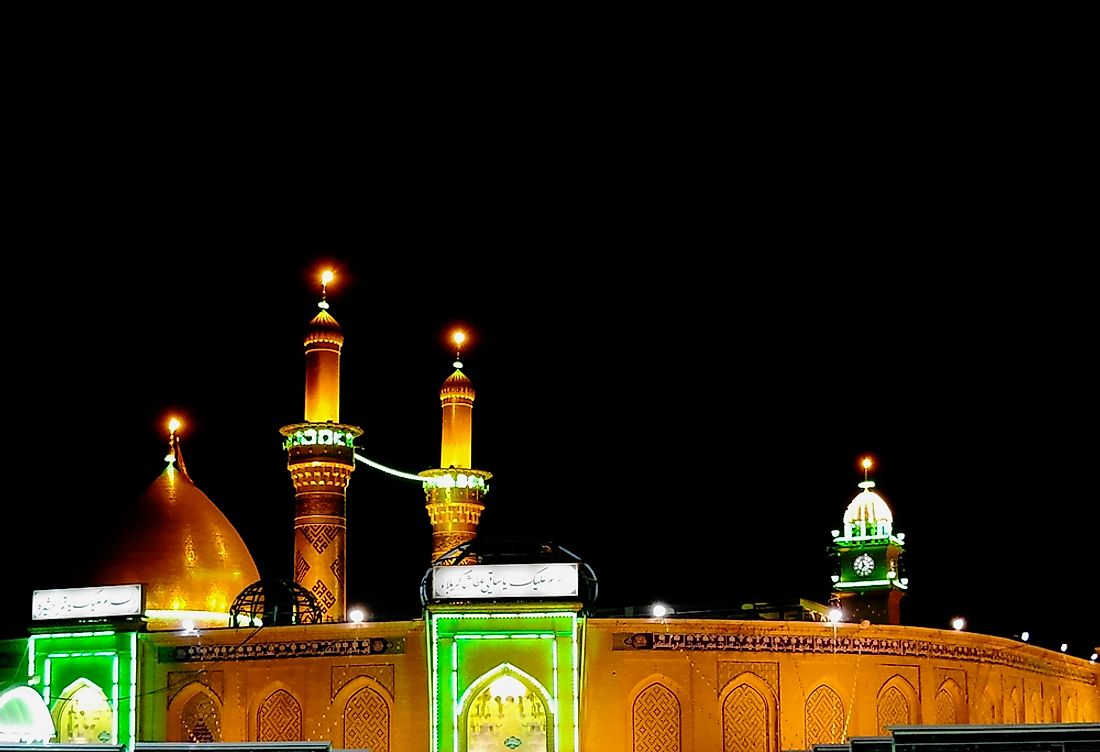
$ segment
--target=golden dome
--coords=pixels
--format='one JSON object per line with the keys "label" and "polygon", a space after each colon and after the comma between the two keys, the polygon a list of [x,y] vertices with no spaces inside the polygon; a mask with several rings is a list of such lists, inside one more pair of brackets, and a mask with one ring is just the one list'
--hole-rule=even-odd
{"label": "golden dome", "polygon": [[460,369],[456,369],[444,382],[440,392],[441,399],[445,399],[450,396],[459,396],[464,397],[472,401],[475,397],[475,391],[469,378]]}
{"label": "golden dome", "polygon": [[303,344],[308,345],[315,342],[330,342],[342,346],[344,339],[339,325],[335,318],[322,308],[310,323],[307,335]]}
{"label": "golden dome", "polygon": [[170,464],[132,506],[122,511],[113,543],[102,548],[110,556],[94,577],[94,585],[143,583],[150,629],[178,629],[186,618],[192,620],[196,627],[223,627],[229,625],[229,610],[236,596],[249,585],[260,579],[257,568],[243,540],[226,517],[186,474]]}
{"label": "golden dome", "polygon": [[863,521],[870,523],[887,522],[892,524],[893,520],[891,510],[883,498],[875,492],[868,490],[864,490],[851,501],[845,513],[844,518],[844,523],[856,523]]}

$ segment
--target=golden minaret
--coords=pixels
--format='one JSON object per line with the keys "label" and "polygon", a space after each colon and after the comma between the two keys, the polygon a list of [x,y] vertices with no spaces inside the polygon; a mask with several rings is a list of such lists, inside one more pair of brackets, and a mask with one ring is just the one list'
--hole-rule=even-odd
{"label": "golden minaret", "polygon": [[318,305],[321,310],[310,323],[304,342],[306,365],[304,422],[281,427],[288,459],[288,467],[295,490],[294,547],[294,581],[316,596],[326,622],[346,622],[346,491],[354,465],[354,440],[363,433],[361,428],[339,423],[340,355],[344,339],[338,323],[328,312],[327,287],[334,276],[327,270],[322,276],[322,299]]}
{"label": "golden minaret", "polygon": [[476,538],[477,529],[484,506],[482,499],[488,491],[487,481],[492,477],[491,473],[472,468],[472,415],[475,392],[469,379],[462,371],[463,364],[460,359],[461,347],[465,340],[465,334],[459,330],[453,334],[452,339],[456,346],[455,370],[444,382],[440,392],[442,407],[442,429],[440,467],[419,472],[425,479],[426,507],[432,527],[432,561],[441,564],[453,563],[455,556],[440,559],[455,547]]}

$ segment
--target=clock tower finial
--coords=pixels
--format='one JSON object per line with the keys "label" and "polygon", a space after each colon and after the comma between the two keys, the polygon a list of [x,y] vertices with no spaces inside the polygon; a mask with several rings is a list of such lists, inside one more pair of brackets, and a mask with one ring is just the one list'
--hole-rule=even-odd
{"label": "clock tower finial", "polygon": [[851,621],[867,620],[876,623],[900,624],[900,601],[908,587],[908,578],[902,575],[901,558],[904,551],[904,533],[894,533],[892,512],[882,496],[874,491],[876,484],[868,475],[874,461],[869,457],[863,457],[860,462],[865,479],[858,485],[860,492],[850,503],[845,513],[843,530],[833,530],[833,551],[840,569],[832,575],[834,595],[844,606],[847,619]]}

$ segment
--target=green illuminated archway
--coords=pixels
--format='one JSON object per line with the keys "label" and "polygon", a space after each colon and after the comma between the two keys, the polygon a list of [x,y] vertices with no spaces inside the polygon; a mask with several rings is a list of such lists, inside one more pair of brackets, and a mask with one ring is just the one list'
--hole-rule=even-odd
{"label": "green illuminated archway", "polygon": [[57,733],[57,741],[63,743],[117,743],[117,729],[115,713],[103,689],[86,678],[81,677],[66,687],[58,696],[51,713]]}
{"label": "green illuminated archway", "polygon": [[555,748],[553,737],[554,727],[552,697],[538,680],[510,663],[502,663],[476,679],[463,694],[457,703],[461,752],[485,752],[500,750],[502,746],[512,749],[522,748],[523,752],[547,752]]}

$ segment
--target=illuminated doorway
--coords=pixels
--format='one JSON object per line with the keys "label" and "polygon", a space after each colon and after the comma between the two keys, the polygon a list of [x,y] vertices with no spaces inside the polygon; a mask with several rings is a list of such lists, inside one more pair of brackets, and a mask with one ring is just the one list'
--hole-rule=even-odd
{"label": "illuminated doorway", "polygon": [[52,715],[57,733],[57,741],[63,743],[86,743],[90,744],[109,743],[116,743],[115,728],[115,716],[106,695],[101,688],[84,677],[73,682],[59,695],[52,711]]}
{"label": "illuminated doorway", "polygon": [[460,748],[468,752],[548,752],[552,747],[553,720],[547,711],[547,693],[533,678],[506,663],[481,677],[467,693],[462,726],[465,732],[465,744]]}

